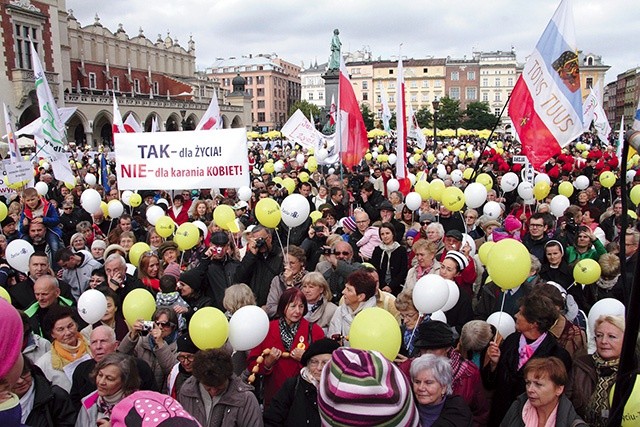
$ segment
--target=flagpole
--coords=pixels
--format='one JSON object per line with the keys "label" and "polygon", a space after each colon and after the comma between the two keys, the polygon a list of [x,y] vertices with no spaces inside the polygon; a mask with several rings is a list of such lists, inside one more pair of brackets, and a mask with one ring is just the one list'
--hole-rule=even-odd
{"label": "flagpole", "polygon": [[[339,71],[338,82],[338,90],[336,108],[336,127],[338,134],[338,141],[340,161],[340,175],[341,185],[343,182],[343,167],[344,169],[343,163],[342,130],[341,132],[342,126],[342,120],[340,110],[340,78],[341,70],[337,70]],[[346,63],[345,68],[346,70]]]}
{"label": "flagpole", "polygon": [[498,117],[494,126],[491,131],[491,132],[484,145],[480,151],[480,156],[477,158],[470,180],[474,179],[477,175],[477,173],[480,163],[480,161],[484,152],[488,146],[493,135],[497,127],[500,123],[500,120],[511,98],[511,93],[510,93]]}

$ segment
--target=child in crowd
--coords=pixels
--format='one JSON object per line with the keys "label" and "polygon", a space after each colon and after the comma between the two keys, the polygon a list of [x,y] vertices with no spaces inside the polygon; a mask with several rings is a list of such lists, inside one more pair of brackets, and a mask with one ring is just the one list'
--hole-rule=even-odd
{"label": "child in crowd", "polygon": [[32,223],[43,223],[47,229],[46,234],[46,241],[52,253],[55,254],[64,245],[61,238],[62,231],[59,225],[60,222],[57,209],[45,199],[40,196],[35,188],[28,188],[23,191],[24,207],[21,213],[19,225],[20,225],[20,232],[22,239],[29,235],[29,225]]}
{"label": "child in crowd", "polygon": [[[160,278],[159,282],[160,292],[157,293],[156,298],[156,305],[158,308],[163,307],[168,307],[173,309],[177,306],[189,309],[189,305],[182,298],[177,289],[177,279],[171,275],[165,275]],[[184,330],[186,327],[186,321],[181,314],[178,314],[178,325],[180,330]]]}

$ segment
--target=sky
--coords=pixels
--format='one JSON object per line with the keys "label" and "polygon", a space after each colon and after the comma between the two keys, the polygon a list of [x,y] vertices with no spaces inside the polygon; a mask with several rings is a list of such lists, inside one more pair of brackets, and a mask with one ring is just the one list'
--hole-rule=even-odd
{"label": "sky", "polygon": [[[114,0],[106,1],[84,0],[67,0],[66,4],[83,27],[93,23],[97,12],[102,25],[115,32],[120,22],[130,37],[136,37],[141,26],[147,38],[155,41],[159,33],[164,39],[168,31],[184,47],[191,35],[196,43],[196,63],[199,71],[213,64],[216,58],[264,53],[273,53],[294,64],[307,66],[317,60],[319,64],[328,60],[333,29],[339,28],[343,52],[369,49],[374,59],[397,59],[402,43],[402,56],[410,58],[445,57],[459,58],[471,56],[473,50],[506,51],[514,47],[519,61],[523,62],[532,51],[558,5],[560,0],[438,0],[416,1],[348,0],[242,0]],[[640,65],[640,50],[633,40],[637,40],[640,8],[632,6],[633,0],[572,0],[578,50],[602,56],[604,63],[612,67],[606,74],[606,83],[614,81],[619,73]]]}

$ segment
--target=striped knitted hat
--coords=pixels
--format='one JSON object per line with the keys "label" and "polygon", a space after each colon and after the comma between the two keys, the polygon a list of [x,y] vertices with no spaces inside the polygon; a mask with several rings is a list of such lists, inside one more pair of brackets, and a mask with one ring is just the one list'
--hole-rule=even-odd
{"label": "striped knitted hat", "polygon": [[418,426],[419,420],[409,382],[397,367],[378,352],[361,350],[350,348],[339,348],[333,352],[331,361],[323,370],[318,391],[318,405],[323,426]]}

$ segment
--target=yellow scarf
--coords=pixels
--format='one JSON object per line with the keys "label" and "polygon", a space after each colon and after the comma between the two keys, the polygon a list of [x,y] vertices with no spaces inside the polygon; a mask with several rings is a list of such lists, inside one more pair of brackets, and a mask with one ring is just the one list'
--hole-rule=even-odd
{"label": "yellow scarf", "polygon": [[78,359],[88,352],[88,345],[85,338],[82,334],[78,333],[77,335],[78,343],[76,346],[70,346],[62,343],[56,340],[52,343],[51,353],[52,369],[61,370],[68,364]]}

